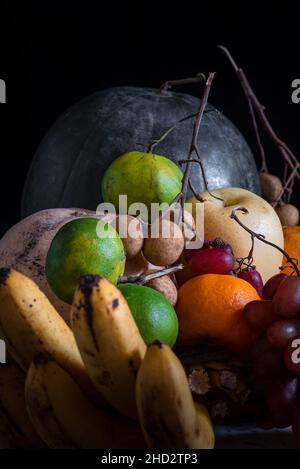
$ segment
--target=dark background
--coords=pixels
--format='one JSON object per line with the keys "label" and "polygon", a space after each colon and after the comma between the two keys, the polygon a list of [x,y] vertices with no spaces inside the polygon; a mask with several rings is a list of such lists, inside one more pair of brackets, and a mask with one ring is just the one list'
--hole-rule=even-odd
{"label": "dark background", "polygon": [[[261,101],[265,104],[274,127],[289,144],[296,154],[300,155],[299,126],[300,106],[291,102],[291,82],[300,76],[299,47],[299,17],[295,8],[296,2],[286,1],[277,6],[270,2],[220,2],[184,1],[177,6],[176,2],[143,2],[123,1],[74,3],[66,1],[18,2],[1,0],[0,58],[0,77],[7,82],[7,104],[0,106],[1,210],[0,229],[1,233],[18,220],[23,183],[32,157],[43,135],[58,115],[77,100],[99,89],[116,85],[159,86],[164,80],[186,77],[201,71],[217,71],[218,75],[209,100],[232,119],[245,136],[259,161],[245,100],[235,76],[222,55],[216,48],[216,44],[226,44],[246,72]],[[281,160],[275,148],[267,143],[267,151],[270,169],[278,175],[282,172]],[[201,87],[187,86],[180,90],[200,95]],[[299,189],[294,195],[295,204],[300,198]]]}

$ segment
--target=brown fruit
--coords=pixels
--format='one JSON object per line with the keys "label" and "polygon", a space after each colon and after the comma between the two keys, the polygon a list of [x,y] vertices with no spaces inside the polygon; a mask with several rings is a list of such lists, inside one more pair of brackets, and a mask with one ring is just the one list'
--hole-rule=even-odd
{"label": "brown fruit", "polygon": [[164,268],[164,266],[156,266],[148,262],[145,258],[142,252],[139,252],[135,257],[126,259],[125,269],[124,276],[137,276],[143,274],[145,271],[150,270],[155,271],[160,270]]}
{"label": "brown fruit", "polygon": [[179,226],[183,232],[184,237],[185,241],[191,241],[195,236],[195,221],[192,215],[188,210],[184,210],[184,223],[182,223],[182,219],[181,210],[176,208],[176,209],[172,210],[168,213],[167,211],[166,215],[167,216],[162,218],[167,219],[168,219]]}
{"label": "brown fruit", "polygon": [[116,219],[116,230],[121,238],[123,243],[126,254],[126,257],[131,259],[135,257],[142,249],[144,240],[143,236],[142,225],[139,219],[135,217],[128,215],[118,215]]}
{"label": "brown fruit", "polygon": [[145,258],[151,263],[158,266],[166,266],[171,265],[178,260],[184,248],[184,238],[181,230],[178,225],[168,220],[161,219],[161,220],[154,222],[150,227],[148,238],[145,239],[143,251]]}
{"label": "brown fruit", "polygon": [[136,276],[140,275],[147,269],[149,264],[147,260],[146,260],[143,255],[141,251],[140,253],[135,256],[136,257],[126,259],[125,269],[124,274],[124,276]]}
{"label": "brown fruit", "polygon": [[294,205],[290,204],[283,204],[275,209],[280,220],[282,225],[285,226],[295,226],[299,224],[299,211]]}
{"label": "brown fruit", "polygon": [[262,172],[264,173],[260,173],[260,179],[262,192],[262,196],[267,202],[271,203],[275,202],[280,196],[283,188],[281,180],[276,176],[268,173]]}
{"label": "brown fruit", "polygon": [[[177,293],[177,289],[174,283],[169,275],[164,275],[164,276],[151,280],[145,284],[147,286],[154,289],[163,294],[168,301],[174,306],[176,305],[177,301],[178,294]],[[146,270],[145,274],[149,274],[158,271],[157,269]]]}

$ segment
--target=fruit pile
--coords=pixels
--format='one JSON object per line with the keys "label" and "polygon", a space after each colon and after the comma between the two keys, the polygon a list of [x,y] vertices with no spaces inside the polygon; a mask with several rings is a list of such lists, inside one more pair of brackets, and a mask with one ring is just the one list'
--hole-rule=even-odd
{"label": "fruit pile", "polygon": [[81,448],[208,448],[214,447],[214,432],[207,410],[203,405],[194,403],[184,368],[170,347],[157,340],[146,346],[124,297],[118,288],[105,278],[90,274],[82,276],[76,289],[71,310],[71,329],[64,321],[46,297],[32,280],[12,269],[1,268],[0,273],[0,328],[9,350],[9,364],[0,378],[0,401],[5,407],[4,421],[13,438],[14,444],[20,447]]}
{"label": "fruit pile", "polygon": [[[282,228],[284,201],[288,201],[291,187],[271,187],[275,180],[265,170],[261,176],[266,199],[241,188],[226,188],[209,191],[198,142],[199,129],[215,73],[208,76],[193,128],[192,141],[183,173],[175,163],[166,157],[149,152],[130,151],[117,157],[106,170],[102,182],[102,195],[106,205],[96,212],[79,209],[54,209],[34,214],[11,229],[0,242],[0,337],[7,345],[9,362],[0,378],[0,406],[6,410],[1,420],[5,421],[15,445],[22,447],[85,448],[213,448],[215,438],[211,418],[226,416],[224,398],[231,400],[238,416],[250,394],[260,397],[258,420],[281,428],[292,425],[296,435],[300,435],[300,315],[299,226]],[[198,195],[191,180],[191,163],[199,163],[206,191]],[[189,367],[188,350],[203,345],[196,359],[197,367]],[[185,205],[188,186],[195,196]],[[168,137],[168,130],[156,143]],[[197,248],[191,249],[192,241],[197,241]],[[298,212],[293,224],[300,222]],[[122,206],[126,195],[127,207]],[[206,351],[212,347],[212,356]],[[107,210],[109,204],[115,211]]]}
{"label": "fruit pile", "polygon": [[246,305],[244,311],[247,320],[251,326],[259,335],[252,347],[250,353],[253,364],[253,380],[254,388],[265,396],[270,413],[270,422],[280,429],[292,425],[296,435],[300,436],[300,308],[300,277],[290,277],[281,273],[271,278],[265,285],[263,291],[264,300],[251,302]]}
{"label": "fruit pile", "polygon": [[[254,267],[265,249],[253,240],[259,218],[261,228],[269,215],[267,234],[283,248],[282,232],[278,219],[273,217],[274,210],[259,197],[246,191],[229,189],[221,192],[223,202],[217,201],[192,202],[203,204],[208,221],[211,214],[230,211],[218,225],[213,215],[208,225],[210,235],[214,224],[214,236],[193,250],[187,244],[197,236],[195,220],[190,211],[176,212],[176,206],[149,224],[131,215],[71,212],[60,224],[53,218],[54,231],[44,232],[33,243],[28,234],[20,239],[27,253],[34,249],[29,270],[25,276],[16,270],[23,269],[18,243],[14,243],[19,269],[5,268],[0,270],[0,334],[7,344],[9,354],[8,379],[0,384],[0,400],[5,406],[7,423],[16,445],[58,448],[73,447],[173,447],[206,448],[214,446],[213,421],[227,417],[226,406],[231,406],[236,417],[244,411],[251,412],[252,400],[247,408],[250,395],[259,395],[260,405],[252,409],[257,418],[281,427],[293,423],[295,433],[299,434],[299,365],[292,362],[292,340],[300,339],[299,277],[280,273],[263,282],[276,269],[263,258],[263,273]],[[200,344],[221,348],[222,352],[218,361],[208,360],[195,369],[185,366],[181,351]],[[247,218],[248,232],[241,226],[235,210],[240,197],[250,212],[255,206],[259,215]],[[59,306],[63,304],[66,322],[31,277],[45,281],[54,294]],[[9,236],[2,243],[3,260],[13,251],[7,248]],[[34,268],[42,269],[36,259],[43,259],[45,269],[40,276],[34,275]],[[79,408],[85,422],[80,429],[76,426]],[[290,245],[294,243],[296,233],[286,230]],[[33,215],[35,231],[39,217],[44,221],[45,213]],[[251,358],[251,380],[247,379],[249,349]],[[18,234],[26,232],[22,226],[29,223],[26,219],[17,229]],[[236,252],[242,244],[244,257],[237,257]],[[12,382],[18,391],[18,397],[11,393]],[[24,434],[23,439],[15,428],[18,424]],[[218,237],[220,232],[227,235],[225,239]],[[47,231],[51,216],[47,214]],[[8,398],[14,395],[15,404]]]}

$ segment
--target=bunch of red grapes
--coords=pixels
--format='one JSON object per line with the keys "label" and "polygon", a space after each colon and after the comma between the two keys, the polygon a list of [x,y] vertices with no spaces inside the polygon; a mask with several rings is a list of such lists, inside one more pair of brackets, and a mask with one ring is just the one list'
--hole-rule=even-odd
{"label": "bunch of red grapes", "polygon": [[254,266],[249,265],[244,268],[234,272],[235,259],[230,245],[218,238],[212,241],[206,241],[201,249],[195,250],[185,250],[185,258],[191,272],[195,275],[200,275],[209,273],[234,275],[247,281],[256,289],[263,300],[249,302],[244,309],[245,317],[257,334],[257,339],[253,345],[249,355],[253,365],[253,373],[252,386],[254,391],[266,397],[267,406],[272,425],[282,429],[292,425],[294,433],[300,437],[300,276],[288,276],[282,273],[275,275],[264,286],[261,276]]}
{"label": "bunch of red grapes", "polygon": [[288,276],[281,273],[274,276],[263,286],[263,301],[253,301],[247,304],[244,310],[245,315],[250,325],[257,331],[258,337],[250,352],[250,356],[253,362],[253,385],[257,392],[265,394],[273,425],[279,428],[283,428],[292,425],[295,434],[300,437],[300,276]]}

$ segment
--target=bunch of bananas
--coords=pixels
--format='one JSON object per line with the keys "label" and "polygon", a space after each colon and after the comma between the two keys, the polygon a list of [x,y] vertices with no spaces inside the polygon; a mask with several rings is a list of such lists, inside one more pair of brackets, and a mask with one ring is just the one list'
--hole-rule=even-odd
{"label": "bunch of bananas", "polygon": [[171,349],[158,341],[146,347],[124,298],[119,290],[107,280],[94,275],[82,276],[76,292],[71,311],[71,329],[64,321],[46,297],[32,280],[12,269],[0,269],[0,335],[6,342],[10,358],[9,363],[0,367],[0,409],[17,446],[22,447],[81,448],[211,448],[215,445],[212,425],[205,407],[194,403],[183,366]]}

